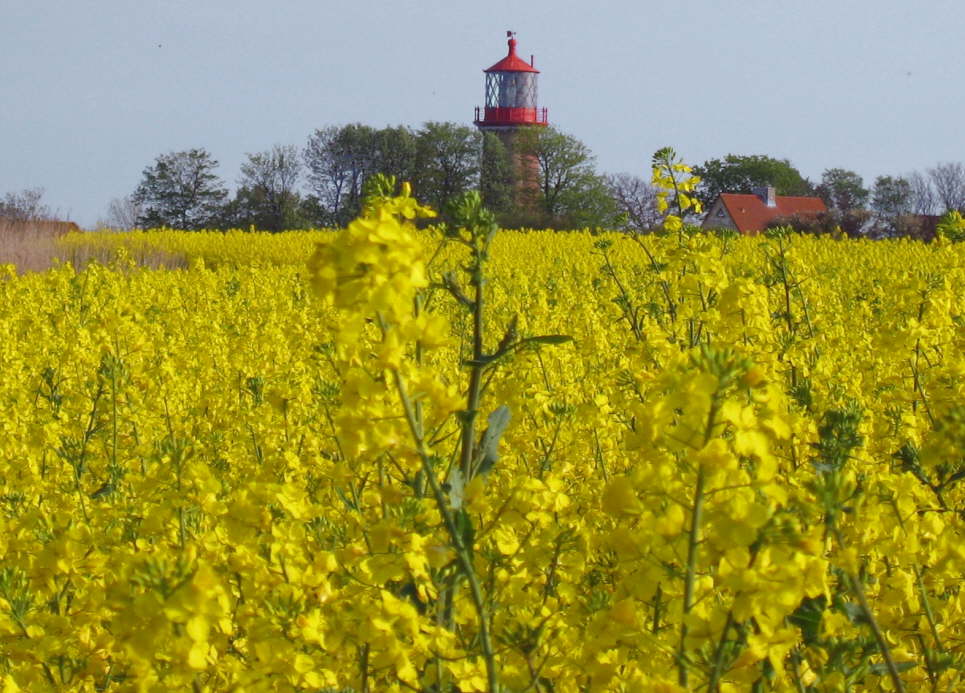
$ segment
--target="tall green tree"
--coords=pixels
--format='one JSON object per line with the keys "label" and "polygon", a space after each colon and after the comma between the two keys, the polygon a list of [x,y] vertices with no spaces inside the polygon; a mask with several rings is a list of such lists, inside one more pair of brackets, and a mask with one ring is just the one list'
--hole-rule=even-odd
{"label": "tall green tree", "polygon": [[375,172],[382,173],[388,176],[395,176],[398,181],[407,181],[412,182],[417,176],[417,133],[407,126],[391,126],[376,131],[374,137],[375,152],[374,152],[372,168]]}
{"label": "tall green tree", "polygon": [[619,214],[616,204],[603,177],[597,174],[595,167],[595,159],[589,147],[579,139],[550,127],[529,129],[520,134],[517,145],[521,157],[530,157],[535,162],[538,194],[538,204],[543,217],[543,225],[559,228],[571,228],[615,225]]}
{"label": "tall green tree", "polygon": [[778,195],[810,195],[814,193],[813,185],[786,159],[778,159],[764,155],[741,155],[729,154],[722,159],[711,159],[693,168],[693,173],[702,179],[696,194],[705,207],[709,207],[720,193],[753,193],[757,189],[770,185],[774,186]]}
{"label": "tall green tree", "polygon": [[343,226],[359,214],[365,183],[368,178],[377,173],[394,176],[400,181],[412,181],[418,177],[417,159],[417,135],[411,128],[401,126],[376,129],[356,123],[342,126],[332,126],[316,130],[310,137],[303,153],[311,195],[302,205],[302,210],[314,210],[310,214],[318,223],[334,226]]}
{"label": "tall green tree", "polygon": [[615,228],[621,217],[617,203],[612,196],[604,178],[595,173],[584,178],[561,198],[562,215],[558,217],[558,224],[555,228]]}
{"label": "tall green tree", "polygon": [[876,224],[870,232],[876,236],[915,236],[920,237],[923,230],[922,220],[912,215],[916,205],[914,188],[908,179],[898,176],[878,176],[873,185],[871,206],[876,215]]}
{"label": "tall green tree", "polygon": [[236,194],[239,227],[253,225],[257,228],[274,232],[304,226],[304,221],[301,215],[301,198],[297,189],[301,167],[298,150],[292,145],[276,145],[269,150],[247,155],[247,159],[241,166],[240,186]]}
{"label": "tall green tree", "polygon": [[188,150],[163,154],[157,157],[154,164],[144,169],[141,181],[132,195],[133,203],[141,209],[136,225],[146,228],[166,226],[180,229],[195,230],[218,225],[228,193],[222,181],[215,173],[218,163],[204,148],[197,148]]}
{"label": "tall green tree", "polygon": [[815,192],[822,198],[829,209],[843,212],[863,208],[867,201],[870,193],[868,189],[864,187],[862,177],[855,172],[841,168],[831,168],[825,170]]}
{"label": "tall green tree", "polygon": [[497,135],[491,132],[483,132],[480,171],[480,191],[485,207],[495,213],[500,223],[506,223],[507,219],[514,211],[514,193],[516,185],[516,178],[510,153]]}
{"label": "tall green tree", "polygon": [[875,181],[872,196],[872,209],[884,217],[893,218],[912,212],[913,200],[913,191],[910,182],[902,177],[878,176]]}
{"label": "tall green tree", "polygon": [[447,122],[427,122],[416,135],[416,174],[412,183],[418,197],[439,211],[447,209],[450,200],[464,192],[477,187],[480,167],[481,135],[475,128]]}

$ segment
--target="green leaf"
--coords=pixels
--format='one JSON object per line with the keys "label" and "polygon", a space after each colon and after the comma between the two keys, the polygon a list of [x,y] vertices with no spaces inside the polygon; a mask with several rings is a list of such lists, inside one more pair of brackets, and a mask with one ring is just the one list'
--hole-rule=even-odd
{"label": "green leaf", "polygon": [[349,510],[357,511],[358,509],[357,505],[351,500],[348,497],[341,488],[336,488],[335,491],[338,496]]}
{"label": "green leaf", "polygon": [[521,345],[527,343],[542,344],[553,344],[555,345],[562,344],[574,341],[574,337],[567,335],[557,334],[555,335],[544,335],[524,338],[517,343]]}
{"label": "green leaf", "polygon": [[850,621],[854,624],[867,624],[868,620],[862,608],[858,604],[851,602],[844,602],[842,605],[843,610]]}
{"label": "green leaf", "polygon": [[474,359],[464,360],[462,363],[467,366],[473,367],[480,366],[486,366],[496,361],[502,354],[496,355],[492,354],[483,355],[478,359]]}
{"label": "green leaf", "polygon": [[114,485],[110,482],[106,482],[89,496],[91,499],[97,499],[108,495],[112,493],[115,489]]}
{"label": "green leaf", "polygon": [[[878,676],[887,676],[889,673],[886,663],[882,662],[875,662],[870,665],[871,673]],[[917,663],[913,661],[894,661],[895,669],[900,673],[911,670],[917,666]]]}
{"label": "green leaf", "polygon": [[508,425],[511,417],[510,409],[505,405],[501,405],[488,416],[488,426],[482,436],[479,451],[479,457],[474,474],[487,474],[498,460],[498,448],[500,440]]}
{"label": "green leaf", "polygon": [[826,607],[826,599],[823,595],[816,598],[805,598],[788,619],[793,624],[797,626],[801,631],[803,641],[807,646],[817,642],[820,635],[820,626],[822,617]]}
{"label": "green leaf", "polygon": [[518,333],[518,314],[515,314],[511,320],[507,328],[494,353],[499,354],[504,353],[510,349],[513,344],[517,339]]}

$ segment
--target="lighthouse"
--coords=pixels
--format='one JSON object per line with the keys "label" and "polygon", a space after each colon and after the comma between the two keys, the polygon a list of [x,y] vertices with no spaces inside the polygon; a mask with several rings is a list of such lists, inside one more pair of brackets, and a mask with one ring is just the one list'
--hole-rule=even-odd
{"label": "lighthouse", "polygon": [[485,71],[485,105],[481,108],[476,106],[474,123],[482,133],[493,133],[503,145],[513,173],[513,202],[518,207],[531,206],[533,197],[538,188],[539,163],[534,155],[523,151],[521,136],[528,130],[548,126],[547,109],[538,107],[538,80],[539,70],[535,69],[533,56],[528,62],[518,56],[515,32],[507,31],[508,54]]}

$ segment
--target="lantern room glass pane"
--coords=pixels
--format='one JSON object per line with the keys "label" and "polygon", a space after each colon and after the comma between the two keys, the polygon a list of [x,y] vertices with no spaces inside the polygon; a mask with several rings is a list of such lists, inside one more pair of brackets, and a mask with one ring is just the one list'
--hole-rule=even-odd
{"label": "lantern room glass pane", "polygon": [[502,107],[516,107],[517,85],[513,73],[511,73],[502,75],[499,85],[499,105]]}
{"label": "lantern room glass pane", "polygon": [[486,76],[486,88],[485,103],[486,107],[493,108],[498,106],[499,84],[498,74],[494,73],[488,73]]}
{"label": "lantern room glass pane", "polygon": [[537,77],[536,73],[518,73],[517,79],[518,85],[518,89],[519,107],[532,108],[536,108],[537,104]]}
{"label": "lantern room glass pane", "polygon": [[495,72],[487,74],[486,83],[486,106],[491,108],[495,107],[504,108],[536,108],[537,99],[536,80],[536,73],[526,72]]}

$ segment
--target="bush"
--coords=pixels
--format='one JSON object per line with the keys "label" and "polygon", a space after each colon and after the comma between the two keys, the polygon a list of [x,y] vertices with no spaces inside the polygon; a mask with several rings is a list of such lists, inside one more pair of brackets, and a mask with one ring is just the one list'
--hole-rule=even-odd
{"label": "bush", "polygon": [[835,211],[822,212],[815,214],[799,214],[777,217],[767,224],[767,228],[790,227],[796,232],[814,235],[843,235],[854,238],[865,236],[864,230],[872,216],[870,212],[863,210],[849,210],[845,212]]}

